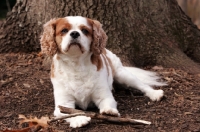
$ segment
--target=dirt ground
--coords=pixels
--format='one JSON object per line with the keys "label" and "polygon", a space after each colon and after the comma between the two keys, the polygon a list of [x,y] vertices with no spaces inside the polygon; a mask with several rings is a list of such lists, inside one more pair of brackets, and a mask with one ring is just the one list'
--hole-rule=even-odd
{"label": "dirt ground", "polygon": [[[119,88],[116,89],[114,93],[115,98],[118,103],[118,108],[122,117],[128,117],[136,119],[140,119],[152,122],[152,125],[138,125],[109,123],[104,121],[92,120],[90,124],[81,128],[73,129],[63,122],[52,123],[52,127],[56,130],[65,131],[80,131],[95,132],[99,131],[106,132],[143,132],[141,131],[150,132],[200,132],[200,75],[193,75],[177,69],[167,68],[169,69],[155,68],[151,70],[159,72],[163,76],[164,80],[168,81],[169,85],[161,88],[165,91],[165,97],[159,102],[153,102],[139,92],[137,91],[131,91]],[[49,76],[50,69],[43,65],[43,58],[37,55],[37,53],[27,54],[0,54],[0,131],[6,129],[16,129],[20,128],[18,120],[18,114],[30,115],[39,117],[47,115],[52,117],[54,108],[53,91]],[[92,109],[91,111],[97,112],[97,109]]]}

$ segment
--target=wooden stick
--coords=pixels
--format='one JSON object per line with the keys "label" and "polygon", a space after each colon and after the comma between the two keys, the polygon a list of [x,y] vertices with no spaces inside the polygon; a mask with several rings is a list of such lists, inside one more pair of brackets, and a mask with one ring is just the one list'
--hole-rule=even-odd
{"label": "wooden stick", "polygon": [[[150,125],[151,123],[151,122],[143,120],[139,120],[135,119],[127,118],[116,117],[105,115],[100,114],[92,112],[84,112],[84,111],[71,108],[64,107],[62,106],[58,106],[60,110],[61,113],[70,114],[79,113],[79,115],[82,115],[90,117],[93,119],[103,120],[111,122],[120,123],[129,123],[139,125]],[[66,116],[66,118],[70,118],[68,117]]]}
{"label": "wooden stick", "polygon": [[85,116],[85,113],[77,113],[73,114],[69,114],[58,118],[55,118],[47,122],[48,124],[56,121],[64,119],[73,117],[78,116]]}

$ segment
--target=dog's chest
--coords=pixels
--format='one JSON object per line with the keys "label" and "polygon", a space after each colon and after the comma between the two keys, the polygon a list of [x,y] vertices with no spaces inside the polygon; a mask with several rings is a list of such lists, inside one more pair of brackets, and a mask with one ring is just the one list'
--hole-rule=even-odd
{"label": "dog's chest", "polygon": [[80,66],[78,67],[59,67],[57,73],[57,77],[64,87],[66,92],[68,92],[68,94],[70,94],[76,99],[76,103],[84,105],[83,107],[86,107],[91,100],[91,95],[95,89],[95,87],[100,79],[100,73],[96,71],[95,67],[93,66]]}
{"label": "dog's chest", "polygon": [[79,91],[92,90],[94,87],[94,82],[97,82],[94,80],[97,80],[98,76],[99,75],[95,72],[89,69],[82,70],[80,69],[78,70],[74,70],[76,71],[70,70],[72,71],[68,71],[64,74],[63,78],[66,79],[65,85],[67,89],[69,89],[75,91]]}

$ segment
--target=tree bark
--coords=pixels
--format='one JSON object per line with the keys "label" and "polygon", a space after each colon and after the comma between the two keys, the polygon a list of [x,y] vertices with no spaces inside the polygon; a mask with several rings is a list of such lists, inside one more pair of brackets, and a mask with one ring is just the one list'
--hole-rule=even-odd
{"label": "tree bark", "polygon": [[107,48],[110,49],[122,59],[124,65],[134,65],[140,67],[151,65],[161,65],[165,67],[170,67],[179,68],[194,73],[200,73],[200,66],[196,63],[200,63],[200,32],[196,26],[191,21],[180,8],[175,0],[125,0],[105,0],[103,3],[102,0],[85,0],[81,1],[61,0],[57,1],[53,0],[37,0],[33,1],[23,0],[17,3],[12,11],[8,15],[5,23],[1,27],[0,37],[1,41],[0,53],[7,52],[31,52],[40,50],[39,37],[42,30],[42,25],[51,19],[57,17],[62,17],[70,15],[79,15],[99,20],[103,25],[103,27],[108,36]]}
{"label": "tree bark", "polygon": [[179,5],[180,5],[181,9],[190,17],[194,24],[195,23],[198,27],[200,30],[200,1],[198,0],[177,0]]}

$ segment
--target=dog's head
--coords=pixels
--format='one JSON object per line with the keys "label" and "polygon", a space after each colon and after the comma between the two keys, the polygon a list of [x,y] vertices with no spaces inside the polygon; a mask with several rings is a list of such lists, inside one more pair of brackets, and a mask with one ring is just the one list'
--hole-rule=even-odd
{"label": "dog's head", "polygon": [[83,54],[92,52],[95,55],[100,55],[105,47],[106,46],[107,36],[102,28],[102,27],[101,23],[96,20],[94,20],[87,18],[79,16],[67,16],[69,17],[53,19],[44,24],[44,31],[42,35],[40,40],[42,52],[48,55],[52,56],[57,53],[60,53],[65,54],[69,56],[80,56]]}

